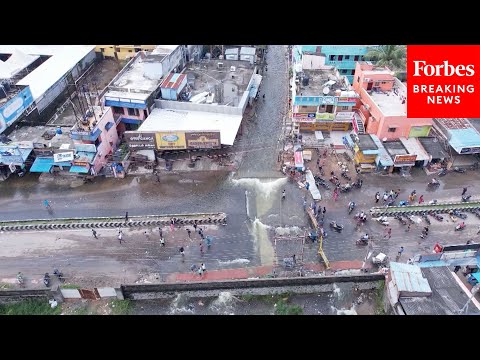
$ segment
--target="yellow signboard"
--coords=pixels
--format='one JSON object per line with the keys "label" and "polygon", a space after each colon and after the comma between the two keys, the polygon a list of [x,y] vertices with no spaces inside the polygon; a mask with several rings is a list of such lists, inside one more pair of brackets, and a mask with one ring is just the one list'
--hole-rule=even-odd
{"label": "yellow signboard", "polygon": [[157,149],[160,150],[186,149],[185,133],[180,131],[173,131],[171,132],[160,132],[156,133],[156,139]]}

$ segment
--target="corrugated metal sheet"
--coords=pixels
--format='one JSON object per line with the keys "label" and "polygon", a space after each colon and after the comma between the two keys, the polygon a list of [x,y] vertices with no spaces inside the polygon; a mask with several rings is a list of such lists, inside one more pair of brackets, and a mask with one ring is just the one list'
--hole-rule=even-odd
{"label": "corrugated metal sheet", "polygon": [[398,263],[394,262],[390,264],[390,268],[392,276],[392,280],[395,282],[397,289],[400,293],[404,292],[411,293],[431,293],[431,289],[427,280],[423,276],[420,266]]}

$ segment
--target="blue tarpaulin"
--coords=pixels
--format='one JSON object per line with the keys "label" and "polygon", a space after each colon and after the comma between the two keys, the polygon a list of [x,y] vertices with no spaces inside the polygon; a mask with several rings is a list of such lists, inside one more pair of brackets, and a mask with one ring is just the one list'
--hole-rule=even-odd
{"label": "blue tarpaulin", "polygon": [[88,167],[75,165],[71,167],[69,172],[76,173],[88,173],[89,171]]}
{"label": "blue tarpaulin", "polygon": [[30,169],[30,172],[49,172],[53,165],[54,166],[63,166],[70,167],[72,163],[68,162],[59,162],[55,163],[53,158],[36,158]]}

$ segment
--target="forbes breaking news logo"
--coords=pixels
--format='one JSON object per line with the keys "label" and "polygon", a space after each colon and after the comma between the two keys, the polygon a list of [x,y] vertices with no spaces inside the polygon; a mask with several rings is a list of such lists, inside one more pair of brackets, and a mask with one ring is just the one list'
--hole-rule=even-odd
{"label": "forbes breaking news logo", "polygon": [[478,117],[480,113],[480,107],[476,104],[480,103],[480,90],[479,78],[476,74],[476,70],[480,68],[480,46],[474,45],[429,45],[423,46],[410,44],[407,48],[407,114],[409,118],[443,118]]}

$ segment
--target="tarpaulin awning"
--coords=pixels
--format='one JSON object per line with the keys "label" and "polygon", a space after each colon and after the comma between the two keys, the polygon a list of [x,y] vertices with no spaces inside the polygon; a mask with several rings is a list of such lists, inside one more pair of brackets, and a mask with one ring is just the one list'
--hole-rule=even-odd
{"label": "tarpaulin awning", "polygon": [[55,163],[53,158],[36,158],[30,169],[30,172],[49,172],[53,165],[54,166],[63,166],[70,167],[72,163],[68,162],[59,162]]}
{"label": "tarpaulin awning", "polygon": [[75,165],[71,167],[69,172],[74,173],[88,173],[89,171],[88,167]]}

